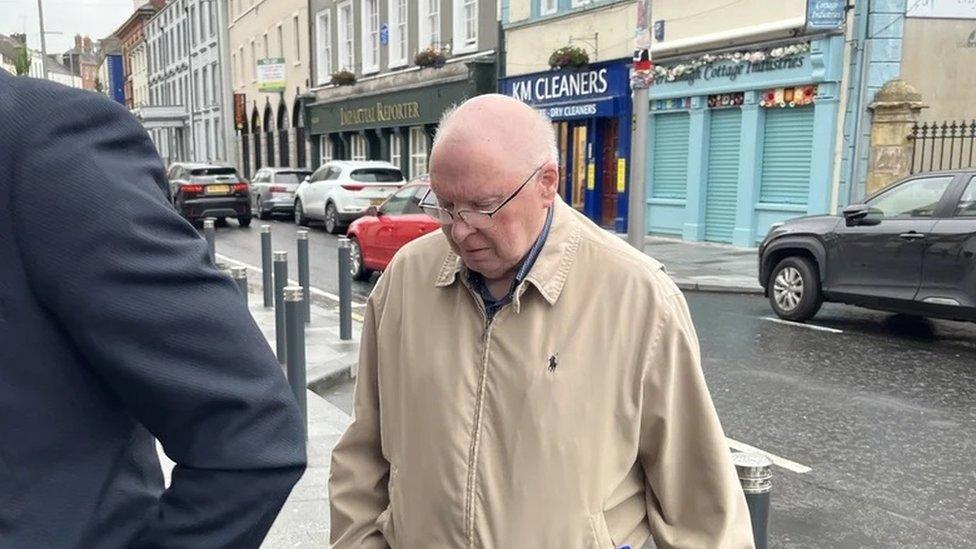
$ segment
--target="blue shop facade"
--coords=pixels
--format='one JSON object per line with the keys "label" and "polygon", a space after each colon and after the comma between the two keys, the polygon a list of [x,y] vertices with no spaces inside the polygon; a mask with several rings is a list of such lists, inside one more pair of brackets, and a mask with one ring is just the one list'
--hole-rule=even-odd
{"label": "blue shop facade", "polygon": [[560,149],[560,194],[566,202],[603,227],[621,232],[625,232],[627,219],[632,106],[629,79],[630,58],[590,64],[580,69],[548,71],[504,78],[499,81],[499,92],[519,99],[543,112],[553,121]]}
{"label": "blue shop facade", "polygon": [[831,206],[843,57],[843,36],[837,35],[794,41],[751,45],[658,64],[650,94],[649,139],[646,172],[647,189],[646,232],[677,236],[689,241],[710,241],[752,247],[762,240],[772,223],[800,215],[828,213]]}

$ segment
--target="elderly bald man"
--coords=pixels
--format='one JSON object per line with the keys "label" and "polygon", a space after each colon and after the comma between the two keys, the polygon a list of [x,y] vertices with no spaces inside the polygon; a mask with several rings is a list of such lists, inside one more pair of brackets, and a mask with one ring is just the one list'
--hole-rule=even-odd
{"label": "elderly bald man", "polygon": [[641,547],[651,535],[658,547],[733,548],[753,547],[748,511],[702,372],[696,335],[683,296],[657,262],[628,247],[565,204],[557,195],[558,160],[553,127],[543,116],[521,102],[496,94],[471,99],[443,118],[431,154],[431,192],[423,204],[443,224],[443,230],[414,241],[398,253],[367,301],[353,421],[333,453],[330,483],[333,548],[592,548]]}

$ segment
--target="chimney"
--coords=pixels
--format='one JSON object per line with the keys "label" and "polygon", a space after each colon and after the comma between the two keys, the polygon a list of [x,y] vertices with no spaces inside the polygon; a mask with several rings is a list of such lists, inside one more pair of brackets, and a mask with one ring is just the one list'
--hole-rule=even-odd
{"label": "chimney", "polygon": [[83,51],[88,54],[92,53],[92,43],[90,37],[86,36],[83,39]]}
{"label": "chimney", "polygon": [[81,35],[77,34],[76,34],[74,38],[75,48],[79,50],[79,52],[82,48],[83,43]]}

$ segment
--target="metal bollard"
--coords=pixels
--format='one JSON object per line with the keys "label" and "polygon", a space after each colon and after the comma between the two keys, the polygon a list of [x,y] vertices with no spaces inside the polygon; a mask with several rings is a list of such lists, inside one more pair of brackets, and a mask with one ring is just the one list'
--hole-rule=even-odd
{"label": "metal bollard", "polygon": [[286,286],[284,290],[284,299],[286,312],[287,352],[287,378],[301,411],[307,435],[306,364],[305,344],[304,293],[301,286]]}
{"label": "metal bollard", "polygon": [[287,348],[285,328],[286,322],[284,300],[284,289],[288,283],[288,273],[287,252],[283,251],[277,251],[273,252],[274,268],[274,301],[276,345],[276,352],[278,360],[281,364],[285,364],[287,359]]}
{"label": "metal bollard", "polygon": [[206,240],[211,261],[215,262],[215,218],[206,218],[203,222],[205,239]]}
{"label": "metal bollard", "polygon": [[298,272],[299,284],[303,288],[304,302],[304,318],[306,323],[310,323],[310,307],[311,303],[310,284],[309,249],[308,230],[303,229],[297,231]]}
{"label": "metal bollard", "polygon": [[346,237],[339,237],[338,246],[339,291],[340,303],[340,339],[347,341],[352,339],[352,308],[350,258],[350,240]]}
{"label": "metal bollard", "polygon": [[768,541],[768,521],[769,517],[772,467],[772,462],[766,455],[746,453],[732,453],[732,460],[735,465],[739,479],[744,491],[750,514],[756,549],[766,549]]}
{"label": "metal bollard", "polygon": [[242,266],[235,266],[230,269],[232,278],[233,278],[242,294],[243,300],[246,307],[249,305],[247,272],[247,268]]}
{"label": "metal bollard", "polygon": [[270,225],[262,225],[261,230],[262,268],[263,292],[263,304],[265,308],[272,307],[274,301],[273,268],[271,230]]}

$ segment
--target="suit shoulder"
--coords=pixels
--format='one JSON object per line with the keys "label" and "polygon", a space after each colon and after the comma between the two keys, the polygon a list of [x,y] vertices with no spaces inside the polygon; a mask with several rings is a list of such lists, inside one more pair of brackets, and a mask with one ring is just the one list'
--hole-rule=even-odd
{"label": "suit shoulder", "polygon": [[68,87],[55,82],[21,76],[2,75],[0,85],[10,93],[0,94],[0,117],[9,122],[5,125],[14,136],[25,130],[34,129],[41,130],[46,126],[54,125],[66,119],[83,119],[88,120],[92,117],[111,117],[138,125],[138,123],[125,107],[103,95],[89,90]]}

